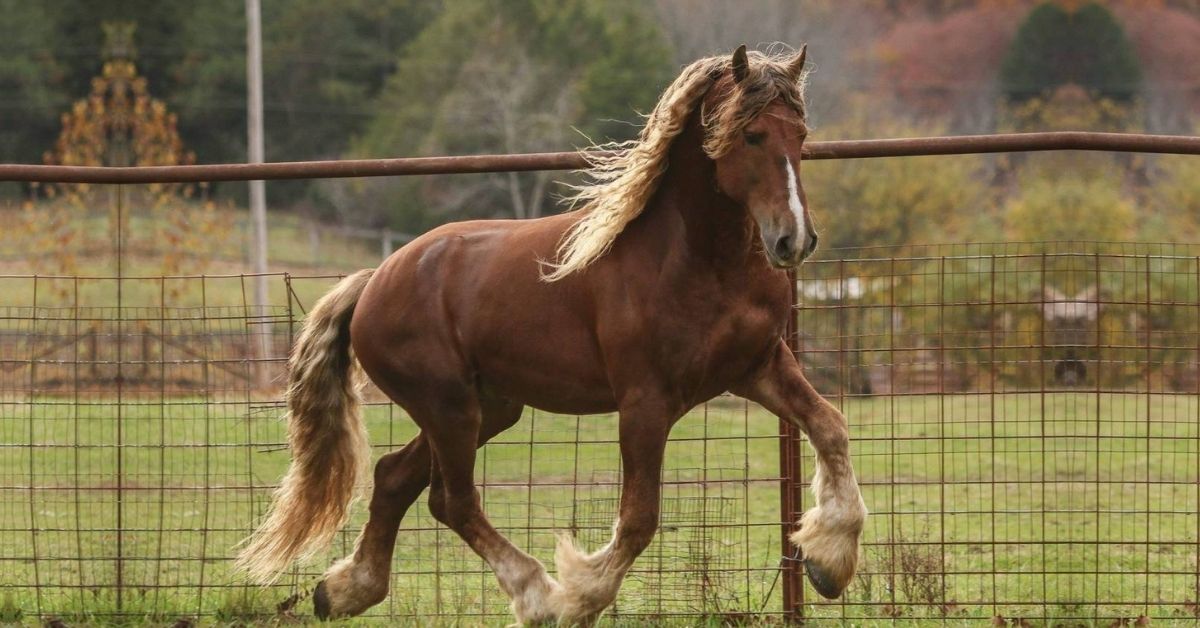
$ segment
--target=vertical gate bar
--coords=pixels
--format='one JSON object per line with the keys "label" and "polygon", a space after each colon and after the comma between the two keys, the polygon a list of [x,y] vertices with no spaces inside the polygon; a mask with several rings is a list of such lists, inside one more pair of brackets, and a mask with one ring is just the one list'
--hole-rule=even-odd
{"label": "vertical gate bar", "polygon": [[[744,580],[746,595],[746,608],[752,608],[756,605],[752,597],[751,578],[752,571],[755,568],[751,558],[754,555],[752,551],[752,534],[750,509],[751,491],[749,472],[751,463],[750,448],[751,434],[749,430],[749,401],[743,398],[741,403],[742,411],[741,438],[743,467],[747,470],[746,482],[742,485],[742,519],[745,529],[743,536],[744,550],[746,558],[746,568],[744,572]],[[762,604],[756,604],[760,608],[764,608],[769,600],[764,599]]]}
{"label": "vertical gate bar", "polygon": [[116,310],[116,446],[115,456],[116,490],[116,609],[119,613],[123,611],[124,568],[124,487],[123,461],[124,431],[123,421],[124,387],[123,368],[124,354],[123,269],[124,203],[124,186],[117,186],[116,191],[117,220],[116,229],[116,267],[117,271],[116,288],[117,305]]}
{"label": "vertical gate bar", "polygon": [[[782,418],[779,422],[781,492],[781,536],[783,616],[785,623],[802,623],[804,619],[803,569],[798,561],[788,559],[793,553],[789,538],[792,526],[798,519],[796,496],[800,489],[801,475],[798,452],[799,438],[798,428]],[[798,326],[799,306],[796,271],[788,271],[792,308],[789,314],[786,331],[786,342],[798,361]]]}
{"label": "vertical gate bar", "polygon": [[[154,612],[159,613],[161,575],[163,559],[163,541],[164,535],[166,494],[165,490],[166,476],[166,430],[167,414],[165,397],[167,393],[166,376],[166,352],[165,339],[167,335],[166,310],[167,301],[165,283],[165,277],[159,277],[159,335],[160,352],[159,361],[159,438],[158,459],[159,473],[158,499],[157,546],[155,558],[154,597]],[[142,357],[149,367],[149,356]]]}
{"label": "vertical gate bar", "polygon": [[[702,453],[701,468],[702,472],[700,514],[700,530],[708,530],[707,506],[709,498],[709,479],[708,475],[709,459],[709,402],[703,403],[702,437],[701,441]],[[701,561],[700,602],[702,610],[709,608],[709,582],[711,577],[709,570],[710,561]],[[703,552],[708,553],[709,548],[704,548]]]}
{"label": "vertical gate bar", "polygon": [[[73,305],[72,316],[73,320],[74,358],[72,394],[72,427],[74,439],[73,456],[74,502],[76,554],[78,569],[79,601],[81,609],[83,607],[85,580],[82,534],[80,459],[81,445],[80,418],[80,344],[82,339],[79,332],[80,322],[79,277],[72,277]],[[97,356],[93,353],[90,360],[95,361]]]}
{"label": "vertical gate bar", "polygon": [[1096,437],[1094,441],[1095,449],[1095,475],[1096,481],[1095,492],[1095,554],[1097,561],[1093,576],[1094,605],[1093,622],[1099,626],[1100,602],[1099,592],[1100,572],[1099,560],[1101,548],[1101,512],[1100,503],[1101,465],[1102,411],[1103,335],[1100,312],[1101,292],[1101,269],[1099,248],[1094,255],[1094,272],[1096,303],[1096,329],[1095,389]]}
{"label": "vertical gate bar", "polygon": [[[212,362],[210,351],[212,343],[207,295],[207,278],[202,276],[200,281],[201,293],[200,321],[202,328],[201,338],[202,353],[201,357],[203,390],[199,400],[203,405],[203,416],[204,424],[202,449],[204,453],[203,472],[204,478],[203,485],[201,545],[200,551],[196,606],[198,616],[203,613],[203,599],[205,583],[207,556],[207,546],[210,528],[211,450],[211,417],[213,393],[210,373]],[[249,346],[253,346],[251,338],[247,338]],[[245,307],[245,297],[243,292],[243,304]]]}
{"label": "vertical gate bar", "polygon": [[1144,287],[1145,291],[1146,322],[1145,353],[1146,361],[1145,370],[1146,392],[1146,432],[1145,436],[1146,452],[1145,491],[1146,519],[1144,554],[1145,575],[1143,601],[1143,615],[1149,617],[1150,555],[1151,522],[1151,435],[1152,427],[1151,416],[1153,399],[1151,392],[1152,388],[1151,367],[1153,360],[1152,338],[1153,332],[1151,289],[1151,257],[1148,251],[1145,257]]}
{"label": "vertical gate bar", "polygon": [[[294,340],[295,326],[293,302],[303,312],[304,308],[295,292],[290,272],[283,273],[286,292],[285,297],[287,318],[286,333],[287,341],[281,356],[283,367],[281,381],[286,383],[288,379],[288,364]],[[256,501],[257,491],[251,488],[247,492],[249,498],[251,519],[246,522],[248,531],[254,529],[254,517],[257,512]],[[247,469],[247,487],[255,487],[255,476],[252,465],[248,464]],[[248,445],[247,458],[253,461],[253,439],[247,441]],[[267,399],[280,401],[283,407],[281,392],[275,392]],[[246,583],[247,592],[254,587],[252,583]],[[293,586],[298,587],[297,581],[293,581]]]}
{"label": "vertical gate bar", "polygon": [[[892,348],[891,363],[889,367],[890,407],[888,422],[888,449],[889,457],[887,486],[889,494],[888,517],[888,584],[894,582],[897,570],[896,563],[897,516],[896,447],[897,392],[896,379],[897,360],[895,330],[897,317],[896,286],[899,280],[896,269],[896,258],[894,253],[889,264],[892,277],[889,288],[889,344]],[[896,586],[887,586],[890,607],[896,608]],[[906,260],[908,269],[912,268],[911,260]]]}
{"label": "vertical gate bar", "polygon": [[946,485],[945,467],[946,451],[946,420],[945,416],[946,394],[945,380],[946,360],[945,344],[946,256],[941,255],[939,261],[938,281],[939,285],[937,329],[938,339],[938,433],[939,505],[939,566],[941,574],[941,598],[942,602],[941,617],[945,617],[945,603],[947,590],[946,557]]}
{"label": "vertical gate bar", "polygon": [[38,354],[37,347],[38,295],[39,281],[36,274],[33,279],[33,305],[30,318],[29,349],[29,370],[28,425],[27,429],[28,439],[29,473],[28,492],[30,546],[34,579],[35,599],[35,606],[39,615],[42,613],[42,587],[39,568],[37,534],[38,533],[36,495],[36,454],[35,431],[37,399],[37,384],[36,379]]}
{"label": "vertical gate bar", "polygon": [[1041,456],[1040,491],[1040,533],[1038,544],[1041,554],[1040,570],[1042,585],[1042,623],[1048,625],[1049,608],[1047,552],[1046,531],[1046,457],[1047,451],[1046,436],[1046,357],[1047,341],[1046,337],[1047,287],[1047,254],[1044,246],[1040,256],[1040,278],[1039,339],[1037,351],[1039,386],[1039,425],[1040,431],[1038,444]]}
{"label": "vertical gate bar", "polygon": [[996,311],[996,256],[994,248],[990,257],[989,336],[989,369],[990,373],[989,398],[990,405],[989,416],[990,430],[989,451],[991,455],[990,476],[990,511],[991,557],[992,615],[994,619],[1003,622],[997,603],[996,518],[996,448],[996,393],[997,373],[996,350],[996,328],[997,324]]}
{"label": "vertical gate bar", "polygon": [[846,395],[850,380],[852,367],[847,359],[849,339],[848,321],[849,315],[849,289],[844,256],[838,260],[838,287],[837,291],[838,299],[837,307],[838,335],[837,368],[838,394],[838,408],[844,415],[846,410]]}
{"label": "vertical gate bar", "polygon": [[[1196,415],[1192,426],[1195,431],[1196,481],[1196,495],[1195,508],[1200,509],[1200,256],[1196,256],[1195,261],[1196,269],[1195,273],[1196,287],[1195,303],[1196,323],[1195,337],[1196,345],[1195,363],[1196,369],[1195,394]],[[1195,582],[1193,590],[1198,598],[1200,598],[1200,513],[1194,512],[1196,516],[1196,543]],[[1200,606],[1193,610],[1193,615],[1200,616]],[[1200,604],[1200,599],[1196,599],[1196,604]]]}
{"label": "vertical gate bar", "polygon": [[[260,357],[261,361],[256,367],[248,359],[243,370],[243,401],[245,405],[245,445],[244,449],[246,468],[247,486],[253,485],[253,432],[255,401],[254,391],[255,371],[260,370],[268,375],[260,379],[265,384],[262,392],[264,401],[260,407],[264,408],[269,407],[265,400],[265,394],[274,380],[270,377],[271,364],[274,345],[274,325],[266,322],[274,317],[268,314],[270,309],[269,302],[260,304],[260,313],[263,317],[263,324],[259,331],[267,336],[258,346],[267,348]],[[239,279],[243,305],[240,315],[249,317],[250,313],[246,310],[246,284],[244,275]],[[255,492],[249,489],[246,493],[250,512],[255,513]],[[243,588],[248,592],[250,585],[247,581]],[[285,290],[285,296],[290,302],[290,295]],[[270,294],[269,286],[266,294]]]}

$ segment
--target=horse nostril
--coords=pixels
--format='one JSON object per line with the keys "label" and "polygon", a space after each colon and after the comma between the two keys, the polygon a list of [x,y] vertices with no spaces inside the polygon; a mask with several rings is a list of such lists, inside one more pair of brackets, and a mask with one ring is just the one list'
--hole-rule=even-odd
{"label": "horse nostril", "polygon": [[793,239],[791,235],[786,235],[779,237],[775,245],[775,252],[778,258],[783,259],[790,259],[793,252],[792,243],[793,245]]}
{"label": "horse nostril", "polygon": [[816,233],[811,233],[809,237],[810,239],[809,244],[805,253],[806,256],[810,255],[816,250],[818,243],[819,237]]}

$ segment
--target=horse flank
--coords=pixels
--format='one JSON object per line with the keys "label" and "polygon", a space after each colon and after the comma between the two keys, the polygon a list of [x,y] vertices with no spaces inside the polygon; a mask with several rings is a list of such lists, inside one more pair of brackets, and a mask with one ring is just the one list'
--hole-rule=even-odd
{"label": "horse flank", "polygon": [[[554,282],[585,268],[604,255],[627,225],[643,211],[667,169],[669,151],[673,141],[684,129],[689,117],[721,74],[731,66],[730,56],[722,55],[698,60],[687,66],[665,91],[649,116],[637,139],[629,142],[597,145],[585,152],[590,166],[583,173],[590,183],[572,187],[575,192],[566,199],[571,207],[585,215],[567,231],[559,244],[556,262],[544,261],[543,281]],[[795,73],[789,65],[791,58],[781,54],[765,54],[756,51],[748,53],[751,60],[749,75],[734,87],[738,93],[724,100],[712,112],[702,112],[706,136],[704,148],[709,158],[717,158],[727,152],[742,130],[767,104],[781,97],[805,117],[804,88],[808,72]]]}

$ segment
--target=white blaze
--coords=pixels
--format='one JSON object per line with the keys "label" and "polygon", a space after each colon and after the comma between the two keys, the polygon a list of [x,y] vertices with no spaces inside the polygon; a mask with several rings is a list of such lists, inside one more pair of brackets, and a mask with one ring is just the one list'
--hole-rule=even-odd
{"label": "white blaze", "polygon": [[803,204],[800,200],[798,193],[798,184],[795,172],[789,158],[786,158],[786,164],[788,195],[788,201],[789,207],[795,218],[797,229],[797,238],[801,240],[801,245],[806,246],[808,232]]}

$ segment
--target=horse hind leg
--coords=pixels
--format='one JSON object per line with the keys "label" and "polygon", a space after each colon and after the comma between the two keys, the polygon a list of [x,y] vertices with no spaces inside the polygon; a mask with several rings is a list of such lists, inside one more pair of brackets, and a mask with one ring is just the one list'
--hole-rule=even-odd
{"label": "horse hind leg", "polygon": [[357,615],[386,598],[388,592],[391,561],[398,528],[408,509],[430,482],[430,449],[423,432],[400,450],[382,456],[375,467],[369,519],[355,543],[354,552],[336,563],[328,569],[314,591],[314,612],[318,618],[325,619]]}
{"label": "horse hind leg", "polygon": [[478,492],[474,484],[475,443],[479,429],[479,407],[467,404],[455,410],[437,412],[438,421],[423,423],[433,448],[433,479],[430,496],[430,511],[437,519],[455,532],[486,562],[496,575],[502,589],[512,601],[512,609],[519,623],[556,623],[561,615],[560,587],[548,574],[541,563],[515,546],[492,526],[483,512]]}
{"label": "horse hind leg", "polygon": [[[400,450],[384,455],[375,466],[374,487],[370,504],[370,516],[355,544],[355,551],[329,568],[314,592],[314,611],[318,618],[325,619],[357,615],[386,598],[389,588],[390,568],[399,526],[408,509],[432,481],[431,469],[436,473],[428,440],[423,432]],[[523,406],[497,400],[484,403],[482,425],[477,445],[481,446],[519,421]]]}

